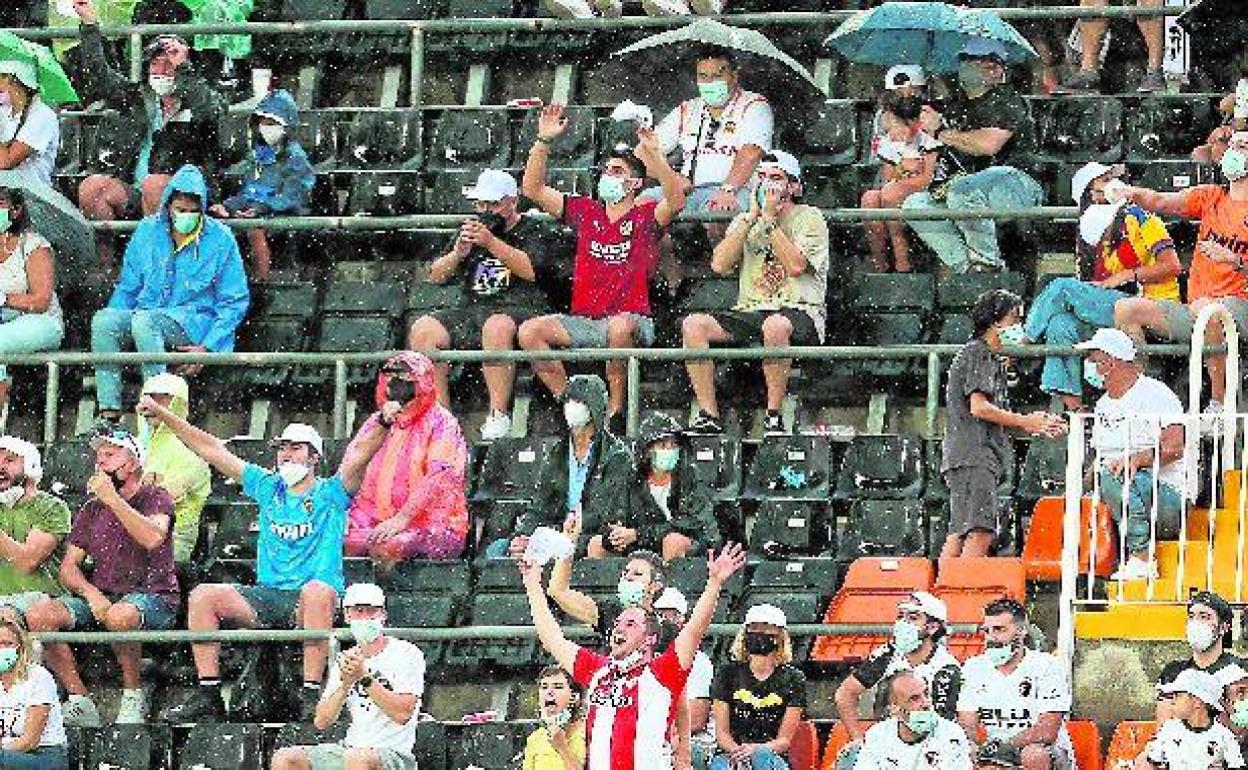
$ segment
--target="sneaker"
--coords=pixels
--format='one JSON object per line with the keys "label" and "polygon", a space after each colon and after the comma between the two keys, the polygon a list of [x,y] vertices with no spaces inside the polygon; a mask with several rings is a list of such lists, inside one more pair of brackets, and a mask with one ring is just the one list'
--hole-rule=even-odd
{"label": "sneaker", "polygon": [[688,3],[683,0],[642,0],[642,8],[649,16],[685,16],[690,15],[690,9]]}
{"label": "sneaker", "polygon": [[1211,400],[1202,411],[1202,418],[1200,422],[1200,429],[1201,433],[1206,435],[1215,433],[1222,428],[1225,421],[1221,417],[1224,412],[1223,402]]}
{"label": "sneaker", "polygon": [[713,416],[704,411],[699,410],[698,414],[691,420],[688,426],[688,432],[695,434],[702,434],[707,435],[722,434],[723,428],[718,417]]}
{"label": "sneaker", "polygon": [[701,15],[718,15],[723,13],[725,3],[724,0],[690,0],[690,5],[694,13]]}
{"label": "sneaker", "polygon": [[1127,562],[1111,575],[1110,579],[1116,581],[1129,581],[1155,579],[1159,576],[1155,563],[1144,560],[1133,555]]}
{"label": "sneaker", "polygon": [[301,685],[298,697],[299,713],[300,722],[312,722],[315,716],[316,708],[321,696],[321,687],[314,688]]}
{"label": "sneaker", "polygon": [[618,17],[622,16],[623,8],[622,0],[593,0],[594,9],[603,17]]}
{"label": "sneaker", "polygon": [[145,724],[147,712],[147,699],[143,690],[139,689],[123,689],[115,724]]}
{"label": "sneaker", "polygon": [[542,7],[554,17],[562,19],[587,19],[595,17],[587,0],[543,0]]}
{"label": "sneaker", "polygon": [[200,722],[220,722],[225,720],[225,708],[219,686],[201,686],[194,687],[194,692],[179,703],[171,703],[159,714],[159,721],[176,724]]}
{"label": "sneaker", "polygon": [[71,726],[93,728],[98,728],[103,725],[96,705],[90,697],[85,695],[69,695],[62,707],[62,717],[64,724]]}
{"label": "sneaker", "polygon": [[1167,86],[1165,77],[1161,69],[1149,69],[1145,74],[1137,88],[1136,91],[1140,93],[1153,93],[1166,90]]}
{"label": "sneaker", "polygon": [[777,411],[768,410],[764,419],[763,430],[764,436],[769,436],[786,435],[787,433],[781,413]]}
{"label": "sneaker", "polygon": [[1101,80],[1099,70],[1086,70],[1080,69],[1060,82],[1056,88],[1054,93],[1096,93],[1100,91]]}
{"label": "sneaker", "polygon": [[492,441],[506,437],[510,434],[512,423],[510,414],[492,409],[480,429],[481,440],[486,441]]}

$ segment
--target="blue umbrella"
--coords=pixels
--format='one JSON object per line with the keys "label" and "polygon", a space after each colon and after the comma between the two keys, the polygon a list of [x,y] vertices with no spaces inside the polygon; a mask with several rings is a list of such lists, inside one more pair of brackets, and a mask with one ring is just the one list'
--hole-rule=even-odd
{"label": "blue umbrella", "polygon": [[1017,30],[989,9],[960,9],[941,2],[886,2],[878,7],[856,13],[839,26],[824,42],[852,61],[880,65],[917,64],[932,72],[951,72],[957,69],[957,55],[969,39],[976,38],[992,40],[1002,44],[1007,53],[1007,63],[1022,63],[1037,56],[1033,48]]}

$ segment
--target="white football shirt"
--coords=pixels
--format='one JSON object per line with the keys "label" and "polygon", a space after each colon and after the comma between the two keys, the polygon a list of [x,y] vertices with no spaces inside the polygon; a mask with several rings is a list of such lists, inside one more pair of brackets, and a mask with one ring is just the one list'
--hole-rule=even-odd
{"label": "white football shirt", "polygon": [[972,770],[969,742],[963,729],[950,720],[939,718],[934,731],[916,743],[908,743],[900,737],[898,720],[894,717],[878,723],[867,730],[853,770]]}
{"label": "white football shirt", "polygon": [[1170,770],[1229,770],[1246,766],[1239,745],[1232,732],[1224,725],[1216,721],[1206,728],[1195,728],[1179,719],[1172,718],[1163,723],[1157,734],[1146,750],[1146,757],[1155,764],[1164,765]]}
{"label": "white football shirt", "polygon": [[[351,720],[342,745],[348,747],[369,747],[390,749],[408,755],[412,754],[418,718],[415,714],[404,724],[400,725],[385,714],[357,682],[348,695],[346,704]],[[393,692],[423,696],[425,661],[423,653],[417,646],[404,640],[389,637],[381,652],[365,661],[368,675]],[[336,661],[331,665],[327,682],[323,690],[323,698],[336,691],[342,682]]]}
{"label": "white football shirt", "polygon": [[[963,667],[963,681],[957,705],[957,712],[976,712],[989,738],[1007,740],[1036,724],[1042,713],[1069,713],[1072,704],[1071,687],[1063,665],[1054,655],[1029,649],[1012,672],[1003,673],[983,654],[968,659]],[[1066,751],[1073,761],[1073,746],[1064,725],[1058,735],[1056,746]]]}

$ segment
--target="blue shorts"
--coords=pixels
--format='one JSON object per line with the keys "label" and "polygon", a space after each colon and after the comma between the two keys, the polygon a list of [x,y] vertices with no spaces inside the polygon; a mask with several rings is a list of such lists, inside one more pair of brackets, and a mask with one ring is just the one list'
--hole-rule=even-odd
{"label": "blue shorts", "polygon": [[290,629],[296,627],[296,617],[301,591],[297,589],[283,589],[253,585],[233,584],[232,586],[244,599],[256,614],[258,627],[270,629]]}
{"label": "blue shorts", "polygon": [[[109,596],[108,598],[115,603],[125,603],[136,607],[140,614],[139,630],[165,630],[174,628],[177,619],[178,609],[178,600],[176,596],[157,594],[131,593],[119,597]],[[65,630],[89,631],[102,629],[102,625],[94,616],[87,601],[80,596],[65,596],[56,598],[67,608],[73,624]]]}

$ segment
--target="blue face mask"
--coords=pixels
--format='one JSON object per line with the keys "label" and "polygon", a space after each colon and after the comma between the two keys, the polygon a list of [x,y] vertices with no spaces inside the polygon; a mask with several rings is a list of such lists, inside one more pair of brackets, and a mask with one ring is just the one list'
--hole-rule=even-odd
{"label": "blue face mask", "polygon": [[701,98],[708,106],[717,108],[725,105],[729,100],[731,93],[727,80],[717,80],[704,83],[698,83],[698,90]]}
{"label": "blue face mask", "polygon": [[985,649],[985,654],[995,667],[999,667],[1008,663],[1015,653],[1015,644],[989,644]]}
{"label": "blue face mask", "polygon": [[599,180],[597,188],[597,193],[600,200],[609,205],[617,204],[627,196],[627,190],[624,181],[617,177],[607,175],[603,175]]}
{"label": "blue face mask", "polygon": [[200,212],[174,212],[172,215],[174,231],[182,235],[188,235],[194,231],[200,222]]}
{"label": "blue face mask", "polygon": [[1017,346],[1026,344],[1027,339],[1023,325],[1017,323],[998,329],[998,338],[1003,345]]}
{"label": "blue face mask", "polygon": [[645,593],[645,587],[641,584],[626,578],[621,578],[617,585],[617,595],[621,604],[625,608],[639,606],[642,604]]}
{"label": "blue face mask", "polygon": [[1232,723],[1237,727],[1244,729],[1248,729],[1248,700],[1239,700],[1233,705],[1230,718]]}
{"label": "blue face mask", "polygon": [[5,648],[0,648],[0,673],[6,673],[11,670],[15,666],[19,656],[17,648],[7,647]]}
{"label": "blue face mask", "polygon": [[1085,381],[1093,387],[1099,390],[1104,390],[1105,384],[1105,379],[1098,369],[1095,363],[1090,359],[1085,359],[1083,363],[1083,374]]}
{"label": "blue face mask", "polygon": [[899,619],[894,623],[893,634],[893,645],[895,650],[902,655],[909,654],[920,647],[922,643],[922,633],[918,626],[905,620]]}
{"label": "blue face mask", "polygon": [[929,735],[936,727],[938,716],[934,710],[927,709],[910,712],[907,717],[907,727],[918,735],[924,736]]}
{"label": "blue face mask", "polygon": [[0,233],[7,233],[12,225],[11,209],[4,207],[0,209]]}

